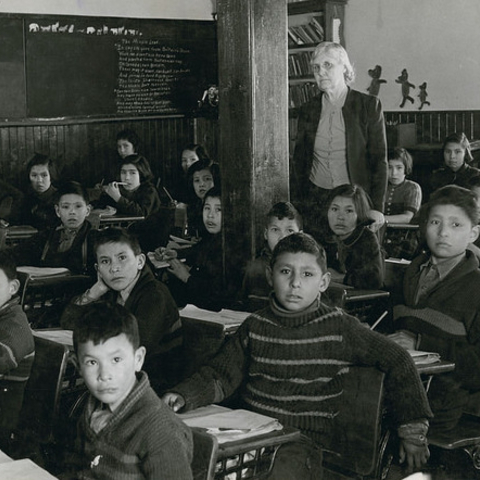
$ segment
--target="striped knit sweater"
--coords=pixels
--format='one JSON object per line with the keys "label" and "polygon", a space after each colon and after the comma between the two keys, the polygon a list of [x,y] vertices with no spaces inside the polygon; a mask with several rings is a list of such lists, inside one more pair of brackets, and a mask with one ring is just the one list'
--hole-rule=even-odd
{"label": "striped knit sweater", "polygon": [[13,298],[0,308],[0,436],[13,429],[16,425],[22,404],[25,387],[30,374],[34,359],[34,339],[26,316],[19,303],[19,296]]}
{"label": "striped knit sweater", "polygon": [[86,480],[101,479],[130,480],[150,479],[187,480],[192,478],[190,463],[192,459],[193,446],[191,430],[159,399],[150,386],[147,375],[140,371],[136,385],[124,401],[113,413],[105,427],[97,435],[90,426],[92,414],[99,405],[98,401],[91,395],[79,421],[76,452],[67,462],[69,469],[61,478],[74,478]]}
{"label": "striped knit sweater", "polygon": [[294,313],[283,310],[272,298],[270,306],[248,317],[236,334],[222,349],[211,363],[203,367],[189,379],[173,389],[185,398],[187,409],[219,401],[229,396],[239,387],[242,399],[252,410],[278,418],[283,425],[297,427],[317,442],[322,443],[322,436],[330,431],[332,420],[337,414],[343,392],[342,377],[348,370],[350,365],[362,365],[375,366],[386,373],[386,390],[391,402],[393,420],[398,424],[432,416],[425,393],[412,360],[406,351],[385,337],[362,326],[358,320],[346,314],[341,309],[333,309],[317,302],[304,312]]}

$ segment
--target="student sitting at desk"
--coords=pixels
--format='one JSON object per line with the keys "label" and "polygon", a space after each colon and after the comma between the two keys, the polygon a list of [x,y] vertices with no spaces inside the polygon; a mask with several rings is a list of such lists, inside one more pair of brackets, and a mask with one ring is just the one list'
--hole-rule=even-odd
{"label": "student sitting at desk", "polygon": [[145,347],[141,345],[136,318],[122,305],[99,302],[86,308],[73,333],[73,339],[76,365],[85,382],[90,394],[78,425],[75,453],[68,458],[67,464],[68,476],[63,474],[61,478],[117,479],[177,479],[187,480],[193,478],[190,466],[193,451],[192,434],[189,428],[170,411],[151,388],[147,374],[141,370],[145,356]]}
{"label": "student sitting at desk", "polygon": [[187,223],[189,236],[200,238],[204,236],[206,232],[203,220],[203,203],[206,193],[214,186],[220,189],[220,176],[218,164],[215,164],[207,157],[192,164],[189,168],[187,174],[187,183],[190,190],[187,211]]}
{"label": "student sitting at desk", "polygon": [[[422,191],[419,184],[406,178],[412,171],[413,162],[411,156],[405,148],[396,147],[393,151],[389,152],[388,169],[388,185],[384,212],[385,224],[391,223],[398,224],[408,224],[417,213],[420,208],[422,200]],[[400,229],[397,230],[386,228],[383,239],[383,246],[386,252],[389,257],[402,258],[410,260],[417,250],[418,246],[418,241],[416,232],[410,232]]]}
{"label": "student sitting at desk", "polygon": [[259,413],[275,417],[284,425],[300,429],[305,436],[303,442],[280,446],[270,478],[296,480],[322,478],[320,446],[332,433],[332,420],[338,412],[342,396],[342,374],[348,371],[349,365],[372,365],[386,373],[385,385],[388,398],[391,403],[391,413],[400,437],[400,457],[411,466],[421,466],[429,456],[426,437],[430,412],[425,392],[412,359],[408,353],[384,336],[362,326],[358,320],[339,309],[331,308],[322,303],[321,296],[329,286],[330,276],[327,270],[325,251],[311,236],[300,232],[291,234],[280,241],[274,249],[268,274],[274,289],[269,306],[248,317],[238,330],[222,347],[213,360],[162,397],[175,411],[188,410],[207,404],[220,402],[240,389],[241,398],[248,408]]}
{"label": "student sitting at desk", "polygon": [[161,203],[156,189],[152,182],[153,176],[148,162],[143,156],[135,154],[127,156],[121,160],[119,167],[120,182],[114,181],[103,187],[104,196],[100,200],[116,208],[118,214],[123,215],[127,215],[142,216],[146,218],[159,210]]}
{"label": "student sitting at desk", "polygon": [[328,226],[323,244],[326,250],[328,263],[333,280],[360,289],[377,289],[383,287],[383,258],[377,236],[370,230],[366,223],[370,222],[368,214],[371,207],[368,196],[360,186],[345,184],[331,190],[326,203],[326,214],[328,221]]}
{"label": "student sitting at desk", "polygon": [[302,231],[303,227],[303,221],[301,215],[291,202],[279,202],[273,206],[267,214],[264,236],[266,244],[258,256],[247,265],[239,298],[240,306],[242,310],[252,312],[264,307],[268,304],[269,297],[271,290],[271,286],[268,282],[266,274],[266,269],[269,265],[273,249],[282,238],[295,232]]}
{"label": "student sitting at desk", "polygon": [[61,222],[61,226],[42,231],[27,241],[20,244],[12,249],[18,264],[41,267],[65,267],[75,274],[94,274],[93,265],[94,261],[93,248],[93,241],[94,231],[86,218],[90,212],[90,207],[87,192],[78,182],[70,181],[60,185],[56,194],[55,211]]}
{"label": "student sitting at desk", "polygon": [[223,281],[222,238],[221,231],[222,219],[221,193],[218,187],[213,187],[205,194],[203,204],[203,217],[206,233],[198,243],[193,246],[187,254],[185,264],[180,261],[175,250],[157,249],[155,253],[157,259],[167,261],[170,266],[166,271],[168,276],[166,281],[178,306],[182,307],[189,303],[208,310],[218,311],[224,308],[230,308],[234,302],[241,280],[238,266],[230,265],[226,269],[228,276],[228,285]]}
{"label": "student sitting at desk", "polygon": [[26,192],[22,208],[20,223],[24,225],[30,225],[40,230],[48,228],[58,224],[58,220],[55,211],[54,204],[56,196],[56,189],[52,184],[52,179],[55,175],[55,168],[52,159],[44,155],[36,153],[28,163],[26,168],[29,184],[28,191]]}
{"label": "student sitting at desk", "polygon": [[480,391],[480,282],[479,261],[467,247],[478,237],[479,231],[478,221],[479,217],[474,193],[454,185],[441,188],[434,193],[426,206],[426,217],[425,234],[428,251],[415,258],[406,270],[404,278],[404,305],[395,305],[394,314],[397,333],[391,337],[405,348],[439,353],[441,358],[455,363],[455,372],[433,376],[428,395],[435,416],[431,423],[432,431],[446,431],[455,427],[467,403],[470,393]]}
{"label": "student sitting at desk", "polygon": [[97,233],[94,248],[96,258],[97,280],[92,287],[78,297],[65,309],[61,323],[63,328],[71,329],[82,315],[85,305],[101,300],[106,300],[124,305],[138,319],[141,343],[147,348],[145,368],[155,389],[159,391],[167,384],[171,385],[180,378],[182,362],[183,332],[177,307],[167,287],[155,278],[149,268],[145,263],[146,259],[140,248],[138,241],[133,235],[120,228],[107,228]]}
{"label": "student sitting at desk", "polygon": [[9,252],[3,250],[0,254],[0,449],[8,453],[8,447],[11,434],[17,426],[26,384],[29,377],[34,358],[34,339],[26,316],[19,303],[19,299],[16,295],[20,285],[17,276],[15,261]]}

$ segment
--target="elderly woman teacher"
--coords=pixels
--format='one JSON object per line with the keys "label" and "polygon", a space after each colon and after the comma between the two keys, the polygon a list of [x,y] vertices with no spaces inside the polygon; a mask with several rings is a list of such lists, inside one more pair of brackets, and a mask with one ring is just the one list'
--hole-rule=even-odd
{"label": "elderly woman teacher", "polygon": [[387,185],[387,155],[385,125],[380,101],[375,97],[351,89],[349,85],[353,82],[355,74],[345,49],[339,44],[331,42],[321,42],[313,52],[311,63],[316,82],[321,93],[300,108],[296,142],[291,169],[291,194],[293,202],[297,202],[306,218],[307,227],[312,234],[322,234],[319,221],[328,192],[337,186],[344,184],[356,184],[362,186],[369,195],[373,204],[368,216],[373,220],[371,228],[376,231],[384,222],[383,209]]}

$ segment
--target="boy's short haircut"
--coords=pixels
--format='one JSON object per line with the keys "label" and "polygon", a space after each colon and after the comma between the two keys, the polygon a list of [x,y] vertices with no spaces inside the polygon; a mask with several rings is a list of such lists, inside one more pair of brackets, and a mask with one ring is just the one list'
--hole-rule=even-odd
{"label": "boy's short haircut", "polygon": [[96,253],[99,247],[106,244],[113,243],[123,243],[128,245],[132,250],[135,255],[140,255],[142,252],[138,239],[135,235],[122,228],[116,227],[109,227],[98,231],[95,237],[94,246],[94,252]]}
{"label": "boy's short haircut", "polygon": [[49,156],[39,153],[35,153],[33,157],[29,161],[27,164],[26,169],[27,180],[29,180],[30,170],[31,172],[32,167],[39,165],[47,165],[50,175],[53,180],[57,179],[57,174],[54,162]]}
{"label": "boy's short haircut", "polygon": [[62,196],[72,194],[77,195],[84,199],[85,202],[88,206],[89,202],[89,196],[87,190],[79,182],[73,181],[65,181],[60,184],[55,195],[55,204],[58,205]]}
{"label": "boy's short haircut", "polygon": [[150,181],[154,178],[151,168],[147,159],[142,155],[136,154],[132,154],[134,155],[129,155],[122,159],[119,165],[119,169],[120,171],[123,165],[130,164],[134,165],[137,169],[139,173],[140,181],[142,183]]}
{"label": "boy's short haircut", "polygon": [[129,129],[124,129],[117,133],[116,139],[117,143],[120,140],[125,140],[132,144],[133,147],[135,152],[137,151],[140,143],[140,140],[138,136],[133,130]]}
{"label": "boy's short haircut", "polygon": [[273,269],[275,263],[280,255],[284,253],[306,253],[314,255],[320,268],[324,274],[327,270],[326,254],[324,248],[309,234],[302,232],[296,232],[285,237],[278,242],[273,251],[270,265]]}
{"label": "boy's short haircut", "polygon": [[290,202],[279,202],[272,206],[272,207],[267,214],[267,227],[273,218],[276,218],[280,220],[286,218],[290,220],[294,220],[298,226],[299,230],[303,230],[303,219],[301,215],[294,205]]}
{"label": "boy's short haircut", "polygon": [[0,250],[0,270],[3,270],[8,280],[11,281],[17,279],[16,261],[13,255],[7,250]]}
{"label": "boy's short haircut", "polygon": [[425,222],[427,221],[433,207],[444,205],[452,205],[462,209],[467,216],[471,221],[473,225],[477,225],[479,222],[479,214],[476,202],[476,195],[471,191],[465,188],[455,185],[447,185],[436,190],[431,196],[426,208]]}
{"label": "boy's short haircut", "polygon": [[396,147],[389,150],[388,155],[388,160],[398,160],[402,162],[404,166],[405,170],[405,175],[408,175],[412,173],[413,163],[412,157],[406,149],[402,147]]}
{"label": "boy's short haircut", "polygon": [[221,191],[220,187],[216,186],[215,186],[211,188],[205,193],[203,200],[203,205],[204,205],[207,198],[219,198],[221,201]]}
{"label": "boy's short haircut", "polygon": [[82,315],[75,324],[73,331],[73,343],[75,353],[78,353],[78,348],[79,344],[92,341],[95,346],[121,334],[125,334],[134,349],[137,350],[140,345],[140,341],[137,321],[134,315],[123,306],[119,304],[101,301],[99,302],[94,302],[85,306]]}

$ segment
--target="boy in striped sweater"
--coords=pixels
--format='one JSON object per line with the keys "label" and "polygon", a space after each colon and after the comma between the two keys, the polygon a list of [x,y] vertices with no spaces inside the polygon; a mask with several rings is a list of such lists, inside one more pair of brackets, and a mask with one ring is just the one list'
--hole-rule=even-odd
{"label": "boy in striped sweater", "polygon": [[8,452],[9,441],[11,434],[17,425],[21,408],[26,384],[30,374],[34,359],[34,339],[26,316],[20,304],[19,298],[16,294],[21,284],[17,278],[15,261],[9,252],[0,250],[0,449]]}
{"label": "boy in striped sweater", "polygon": [[337,415],[343,392],[342,377],[348,370],[350,365],[368,365],[377,367],[386,373],[385,383],[393,420],[397,426],[400,438],[400,460],[407,460],[410,467],[420,467],[429,457],[426,436],[430,409],[414,363],[407,352],[385,337],[362,326],[358,320],[339,309],[329,307],[321,302],[321,295],[327,288],[331,279],[327,269],[324,249],[309,235],[302,233],[293,233],[280,241],[274,249],[268,274],[274,290],[269,306],[251,315],[208,365],[164,395],[163,399],[174,411],[187,410],[225,399],[239,388],[242,401],[252,410],[278,418],[283,425],[299,428],[304,435],[302,442],[280,447],[270,479],[322,479],[321,447],[331,432],[333,418]]}

